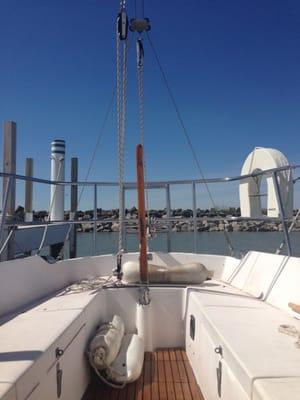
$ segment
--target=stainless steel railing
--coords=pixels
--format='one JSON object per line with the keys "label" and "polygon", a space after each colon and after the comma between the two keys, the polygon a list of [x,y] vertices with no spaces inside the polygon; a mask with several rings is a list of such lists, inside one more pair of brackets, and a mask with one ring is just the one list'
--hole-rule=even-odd
{"label": "stainless steel railing", "polygon": [[[0,172],[0,177],[6,178],[7,184],[3,195],[2,210],[0,222],[0,250],[3,244],[3,233],[5,228],[24,226],[31,226],[52,225],[64,223],[69,224],[81,224],[86,222],[94,224],[93,235],[93,251],[96,255],[96,247],[97,223],[106,222],[114,222],[117,220],[101,219],[97,219],[97,190],[101,187],[118,187],[118,182],[93,181],[87,182],[55,181],[15,174]],[[74,186],[81,187],[93,187],[93,218],[87,221],[80,221],[74,220],[70,221],[30,222],[15,222],[7,219],[7,204],[11,188],[16,181],[28,181],[41,184],[50,185],[62,185],[68,187]],[[203,183],[210,184],[234,182],[265,175],[274,177],[276,195],[280,213],[280,218],[261,217],[255,218],[244,218],[240,217],[220,218],[221,220],[230,221],[253,220],[267,221],[280,220],[283,226],[284,240],[286,244],[288,255],[292,255],[292,251],[288,229],[287,225],[290,219],[285,216],[283,204],[277,177],[278,173],[283,171],[294,170],[300,168],[300,164],[259,171],[250,174],[232,177],[200,179],[176,180],[164,181],[146,182],[144,186],[148,189],[164,189],[166,192],[166,217],[162,220],[168,224],[167,237],[167,248],[170,252],[171,244],[170,240],[171,226],[171,222],[178,219],[171,217],[171,202],[170,187],[177,185],[191,185],[192,209],[193,214],[192,218],[180,218],[181,221],[187,220],[192,221],[193,226],[194,238],[193,242],[194,252],[197,252],[197,223],[201,219],[197,217],[196,190],[196,186]],[[122,198],[125,203],[125,192],[136,189],[136,182],[127,182],[122,186],[123,194]],[[133,224],[134,220],[127,221],[124,214],[121,219],[127,224]],[[122,209],[125,210],[125,205],[124,203]],[[298,181],[298,177],[294,181]]]}

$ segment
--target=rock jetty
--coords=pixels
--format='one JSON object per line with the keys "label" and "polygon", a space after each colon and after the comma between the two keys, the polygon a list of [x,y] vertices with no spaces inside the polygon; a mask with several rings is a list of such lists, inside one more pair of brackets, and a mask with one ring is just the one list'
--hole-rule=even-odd
{"label": "rock jetty", "polygon": [[[232,207],[227,209],[204,209],[197,209],[197,217],[196,228],[198,232],[220,232],[224,231],[231,232],[275,232],[282,231],[282,225],[279,220],[253,221],[248,221],[240,219],[240,209]],[[167,220],[167,209],[149,210],[148,215],[151,222],[151,227],[158,232],[163,232],[170,229],[174,232],[189,232],[194,230],[193,211],[190,209],[172,209],[170,215],[171,220]],[[100,208],[97,211],[97,219],[100,220],[97,224],[97,232],[119,232],[119,213],[117,209],[104,210]],[[94,216],[94,210],[77,211],[77,219],[79,222],[77,225],[78,232],[91,232],[95,229],[92,221]],[[138,212],[136,206],[125,210],[126,229],[128,233],[133,233],[137,232],[137,222]],[[35,211],[33,217],[35,221],[45,221],[48,215],[47,211]],[[24,221],[24,207],[18,206],[15,213],[15,219],[19,222]],[[300,221],[296,221],[293,231],[300,231]],[[69,220],[70,215],[69,212],[65,212],[65,221]],[[296,215],[297,211],[296,209],[293,214]]]}
{"label": "rock jetty", "polygon": [[[237,220],[240,216],[240,208],[231,208],[218,211],[213,209],[207,210],[197,209],[197,217],[196,228],[198,232],[220,232],[224,231],[231,232],[275,232],[282,231],[282,224],[278,221],[271,220],[263,221],[255,221]],[[171,221],[166,221],[167,215],[166,208],[159,210],[150,210],[149,215],[150,223],[156,232],[163,232],[170,229],[174,232],[190,232],[194,230],[193,211],[189,209],[176,209],[172,210],[170,215]],[[106,210],[98,209],[98,218],[103,220],[97,224],[97,232],[115,232],[119,231],[118,214],[118,210]],[[127,232],[132,233],[138,232],[137,219],[138,214],[137,210],[134,206],[132,209],[126,209],[125,215]],[[82,232],[88,232],[93,231],[94,227],[89,220],[93,219],[93,211],[87,211],[78,213],[78,220],[83,221],[78,226],[78,230]],[[293,231],[300,231],[300,221],[295,224]]]}

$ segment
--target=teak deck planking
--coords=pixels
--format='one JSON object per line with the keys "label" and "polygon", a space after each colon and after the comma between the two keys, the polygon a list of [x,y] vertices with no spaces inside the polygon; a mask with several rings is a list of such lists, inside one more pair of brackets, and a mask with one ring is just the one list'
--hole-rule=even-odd
{"label": "teak deck planking", "polygon": [[152,353],[147,351],[145,354],[143,369],[141,376],[137,381],[127,385],[124,389],[114,389],[102,383],[97,378],[93,379],[82,400],[164,400],[205,400],[199,387],[196,382],[193,372],[186,355],[183,349],[176,348],[174,349],[160,349]]}

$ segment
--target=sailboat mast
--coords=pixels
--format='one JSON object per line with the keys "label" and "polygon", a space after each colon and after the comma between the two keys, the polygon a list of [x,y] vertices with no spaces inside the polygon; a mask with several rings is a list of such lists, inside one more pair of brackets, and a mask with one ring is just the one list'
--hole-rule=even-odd
{"label": "sailboat mast", "polygon": [[136,156],[137,178],[138,206],[138,219],[139,233],[140,255],[140,260],[139,258],[140,266],[140,276],[141,282],[146,283],[148,280],[148,273],[147,250],[147,231],[146,222],[145,199],[145,195],[144,188],[145,190],[144,177],[144,171],[143,150],[143,146],[139,143],[136,148]]}

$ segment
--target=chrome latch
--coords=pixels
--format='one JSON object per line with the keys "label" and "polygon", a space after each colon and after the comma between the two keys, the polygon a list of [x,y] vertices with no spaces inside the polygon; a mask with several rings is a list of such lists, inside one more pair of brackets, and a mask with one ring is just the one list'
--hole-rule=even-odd
{"label": "chrome latch", "polygon": [[223,353],[222,348],[223,347],[220,346],[216,347],[214,351],[216,352],[214,353],[221,355],[222,357]]}
{"label": "chrome latch", "polygon": [[192,315],[190,315],[190,336],[193,341],[195,338],[195,327],[196,329],[195,317]]}
{"label": "chrome latch", "polygon": [[218,396],[221,397],[221,392],[222,376],[222,364],[220,360],[219,362],[217,370],[216,368],[217,378],[217,386]]}
{"label": "chrome latch", "polygon": [[57,398],[60,398],[62,390],[62,378],[63,372],[61,368],[59,363],[57,363],[56,368],[56,374],[57,392]]}
{"label": "chrome latch", "polygon": [[58,347],[55,349],[55,354],[56,358],[57,358],[61,357],[64,353],[64,350]]}

